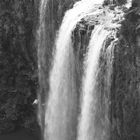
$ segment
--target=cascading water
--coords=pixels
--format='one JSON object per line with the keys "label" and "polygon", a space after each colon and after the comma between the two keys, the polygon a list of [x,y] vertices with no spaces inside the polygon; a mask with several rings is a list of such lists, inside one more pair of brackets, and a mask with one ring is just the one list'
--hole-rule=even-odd
{"label": "cascading water", "polygon": [[[42,72],[41,63],[44,62],[44,55],[43,57],[44,53],[43,47],[46,46],[46,32],[45,17],[46,8],[48,0],[41,0],[40,5],[40,9],[39,13],[40,11],[39,23],[39,27],[37,36],[38,42],[38,62],[39,76],[39,80],[41,84],[42,82]],[[43,131],[44,127],[44,110],[42,106],[42,95],[40,94],[39,93],[38,98],[39,102],[37,103],[39,104],[38,107],[38,117],[39,123],[42,129],[43,132],[44,130]]]}
{"label": "cascading water", "polygon": [[[105,140],[109,140],[110,135],[109,134],[109,129],[110,125],[109,120],[109,114],[108,116],[109,110],[109,94],[111,78],[112,64],[110,61],[113,60],[113,54],[111,50],[113,47],[116,40],[112,41],[112,42],[108,48],[105,48],[106,42],[108,38],[112,35],[114,39],[115,37],[115,32],[111,30],[107,30],[104,25],[97,25],[93,31],[89,45],[87,55],[85,59],[85,73],[83,77],[82,93],[81,114],[79,121],[78,134],[78,140]],[[107,70],[104,76],[102,73],[102,69],[106,69],[99,66],[101,65],[99,61],[100,57],[104,57],[102,56],[105,52],[101,53],[102,49],[106,50],[106,58],[106,68]],[[105,84],[103,81],[103,83],[105,87],[102,87],[100,79],[105,80]],[[100,78],[101,76],[106,78]],[[106,90],[109,93],[105,93]],[[108,59],[110,58],[111,60]],[[103,102],[102,100],[103,97]]]}
{"label": "cascading water", "polygon": [[[111,87],[110,82],[111,84],[111,78],[113,62],[113,54],[112,50],[114,50],[115,42],[117,42],[117,36],[116,38],[117,33],[120,28],[120,23],[124,18],[124,14],[122,10],[121,10],[117,7],[112,11],[107,9],[103,11],[103,16],[101,13],[100,16],[99,21],[99,25],[95,25],[95,27],[92,33],[90,43],[89,43],[87,55],[86,54],[84,65],[85,68],[83,77],[82,86],[81,109],[81,113],[79,119],[79,123],[77,131],[78,131],[78,135],[77,139],[80,140],[109,140],[110,138],[110,125],[111,127],[109,112],[111,107],[110,106],[111,101],[110,98],[111,94],[110,91]],[[111,39],[110,44],[110,45],[106,42]],[[106,57],[104,56],[106,53]],[[90,17],[92,14],[91,12]],[[106,62],[101,62],[104,61]]]}
{"label": "cascading water", "polygon": [[[102,49],[106,49],[106,40],[111,36],[115,28],[115,33],[117,32],[116,28],[118,28],[118,24],[112,24],[112,20],[114,22],[122,20],[123,16],[123,11],[114,8],[113,12],[108,11],[107,14],[105,14],[108,9],[105,10],[96,4],[102,4],[104,0],[82,0],[77,2],[72,9],[67,11],[64,17],[63,21],[56,39],[54,54],[53,58],[52,67],[49,78],[49,97],[46,101],[45,114],[44,140],[48,140],[109,140],[109,130],[110,126],[108,113],[109,111],[109,98],[103,99],[105,106],[103,109],[101,106],[101,99],[102,93],[104,89],[109,92],[111,78],[112,64],[113,62],[108,59],[113,59],[113,53],[111,52],[114,45],[115,39],[111,42],[106,52],[107,56],[106,57],[107,68],[105,80],[107,82],[103,85],[108,88],[100,89],[101,81],[99,77],[101,69],[99,60],[100,60]],[[81,90],[81,97],[82,101],[80,105],[78,104],[79,91],[79,87],[76,82],[78,77],[76,73],[77,67],[77,62],[73,47],[72,40],[72,33],[78,23],[83,19],[87,19],[92,20],[92,18],[95,20],[102,20],[94,24],[94,28],[88,48],[88,52],[86,54],[84,65],[84,74],[82,79]],[[45,21],[44,19],[47,0],[42,0],[40,10],[40,17],[39,40],[39,46],[45,45]],[[116,16],[117,11],[114,15],[115,10],[118,10],[119,16]],[[39,51],[39,60],[43,58],[41,58],[40,48]],[[38,113],[41,121],[42,112]],[[81,111],[79,115],[79,105],[81,109]],[[39,64],[39,71],[41,69]],[[115,35],[112,36],[115,38]],[[109,93],[106,94],[109,96]],[[40,102],[40,106],[42,105]]]}
{"label": "cascading water", "polygon": [[50,75],[50,87],[49,98],[47,106],[45,118],[46,120],[46,124],[45,139],[50,140],[75,140],[76,138],[76,130],[78,110],[76,109],[78,108],[77,101],[77,88],[75,83],[76,79],[75,71],[76,67],[75,62],[75,57],[73,51],[71,36],[74,29],[77,23],[89,13],[94,10],[93,8],[95,4],[100,2],[102,4],[103,0],[98,1],[84,0],[75,4],[74,8],[68,11],[65,16],[59,32],[58,37],[56,43],[56,47],[53,65]]}
{"label": "cascading water", "polygon": [[104,133],[103,135],[101,131],[101,130],[97,125],[96,127],[95,122],[97,118],[95,118],[99,108],[97,108],[98,104],[98,98],[96,86],[98,82],[97,79],[98,81],[97,77],[99,69],[98,64],[100,53],[100,51],[103,46],[106,39],[110,32],[109,32],[103,28],[105,27],[101,25],[96,27],[95,27],[94,31],[93,31],[89,46],[89,48],[86,62],[85,63],[86,66],[85,75],[83,79],[83,84],[82,88],[83,96],[83,101],[81,109],[82,109],[81,116],[80,124],[79,127],[79,131],[78,140],[101,140],[105,139]]}

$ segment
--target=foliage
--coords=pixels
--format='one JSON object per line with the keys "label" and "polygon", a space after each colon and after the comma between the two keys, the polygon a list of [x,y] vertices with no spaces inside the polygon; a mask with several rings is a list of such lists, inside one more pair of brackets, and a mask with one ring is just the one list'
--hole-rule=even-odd
{"label": "foliage", "polygon": [[[35,8],[35,0],[1,0],[0,3],[0,80],[0,133],[9,131],[13,130],[18,127],[20,127],[32,118],[35,121],[35,110],[32,104],[36,97],[37,83],[37,67],[36,50],[34,46],[34,42],[35,36],[34,37],[35,26],[34,22],[36,18],[35,15],[37,15],[37,11]],[[32,123],[34,122],[29,121]],[[29,118],[26,117],[29,116]]]}

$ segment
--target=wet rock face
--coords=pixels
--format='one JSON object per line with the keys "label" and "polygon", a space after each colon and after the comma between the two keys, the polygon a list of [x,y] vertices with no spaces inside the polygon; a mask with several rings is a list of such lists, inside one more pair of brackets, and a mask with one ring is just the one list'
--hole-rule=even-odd
{"label": "wet rock face", "polygon": [[78,57],[81,62],[83,61],[85,54],[87,51],[87,46],[88,46],[91,35],[92,30],[94,29],[94,25],[91,25],[87,23],[86,22],[84,19],[82,21],[78,23],[74,31],[73,32],[72,38],[73,42],[74,51]]}

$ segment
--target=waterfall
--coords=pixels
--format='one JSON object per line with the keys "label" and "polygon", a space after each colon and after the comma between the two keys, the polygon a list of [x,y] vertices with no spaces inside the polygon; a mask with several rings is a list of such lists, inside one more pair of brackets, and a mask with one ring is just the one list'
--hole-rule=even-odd
{"label": "waterfall", "polygon": [[[103,46],[105,41],[106,41],[107,37],[110,33],[110,31],[105,30],[103,25],[98,25],[100,26],[95,27],[92,34],[88,49],[89,49],[87,55],[85,62],[85,73],[84,75],[82,88],[83,98],[81,109],[82,109],[81,114],[80,122],[79,123],[79,127],[78,140],[105,140],[105,135],[101,127],[104,127],[102,126],[98,126],[98,123],[100,123],[100,122],[96,123],[96,121],[98,121],[96,117],[98,113],[99,108],[98,104],[100,104],[98,94],[97,83],[98,85],[98,79],[97,79],[99,68],[99,60],[100,52]],[[100,117],[102,116],[97,116]]]}
{"label": "waterfall", "polygon": [[[109,106],[110,102],[109,97],[110,92],[109,90],[111,86],[110,84],[111,80],[113,57],[113,52],[114,45],[116,40],[114,39],[106,49],[106,41],[113,33],[113,37],[115,38],[114,31],[109,29],[111,28],[115,29],[118,28],[118,24],[113,24],[121,21],[124,16],[122,11],[118,8],[112,10],[112,11],[108,8],[104,8],[100,6],[105,0],[82,0],[75,3],[72,9],[68,10],[65,14],[60,28],[56,38],[54,49],[52,65],[51,69],[49,73],[49,90],[44,90],[48,96],[43,98],[42,99],[42,95],[39,95],[39,121],[42,126],[44,135],[44,140],[109,140],[109,130],[110,126],[109,119]],[[88,50],[84,59],[84,69],[82,77],[82,83],[80,89],[76,82],[78,77],[76,71],[78,68],[77,63],[77,57],[74,52],[72,40],[72,33],[75,29],[77,24],[83,19],[87,19],[92,21],[92,17],[95,20],[94,25],[94,29],[92,32],[91,38],[88,46]],[[45,15],[47,0],[41,0],[40,7],[40,18],[38,34],[38,59],[39,77],[40,83],[46,78],[42,72],[42,65],[46,64],[44,59],[46,43],[46,32]],[[100,62],[100,58],[102,57],[102,53],[105,54],[104,51],[106,51],[106,61],[105,76],[102,78],[100,78],[100,74],[102,74],[102,68]],[[79,105],[79,94],[78,96],[80,90],[81,104]],[[42,100],[45,101],[45,105],[43,109],[42,105]],[[103,79],[103,88],[100,87],[102,83],[101,79]],[[45,88],[46,81],[42,84]],[[130,7],[130,4],[126,5],[126,6]],[[79,112],[79,106],[81,110]],[[100,21],[96,23],[99,19]],[[108,97],[101,97],[106,96]]]}
{"label": "waterfall", "polygon": [[[40,6],[39,13],[40,11],[39,24],[39,28],[37,32],[38,48],[38,64],[39,76],[39,80],[40,84],[44,82],[44,77],[43,77],[41,65],[43,64],[44,66],[44,54],[45,56],[44,51],[45,53],[44,48],[46,45],[46,31],[45,16],[46,8],[48,0],[41,0],[40,2]],[[38,101],[39,99],[38,105],[39,103],[38,108],[38,120],[42,130],[43,132],[44,130],[43,131],[44,127],[44,113],[43,102],[45,101],[42,101],[42,95],[41,91],[38,95]],[[40,87],[40,90],[42,90],[41,88],[43,87]]]}
{"label": "waterfall", "polygon": [[[81,97],[81,113],[79,117],[79,122],[77,130],[78,132],[77,140],[109,140],[110,138],[110,116],[109,118],[110,105],[111,101],[110,100],[111,92],[110,94],[111,84],[111,76],[113,68],[113,52],[115,44],[118,40],[116,36],[117,32],[121,25],[120,24],[120,20],[121,22],[124,18],[124,14],[121,10],[119,12],[117,8],[113,10],[117,13],[112,13],[112,11],[104,11],[105,15],[104,14],[105,19],[102,21],[103,16],[102,18],[100,15],[100,21],[99,25],[95,25],[95,27],[92,33],[88,48],[88,51],[85,58],[84,67],[84,72],[81,89],[82,94]],[[110,43],[108,45],[108,40],[109,40],[111,39]],[[116,19],[118,19],[118,23],[117,21]],[[118,15],[116,14],[119,13]],[[113,21],[116,20],[115,22]]]}
{"label": "waterfall", "polygon": [[75,69],[76,69],[75,61],[75,57],[73,51],[71,36],[74,29],[77,23],[89,13],[93,11],[94,11],[94,6],[95,4],[100,2],[101,4],[104,0],[98,0],[94,1],[88,0],[83,0],[81,1],[76,3],[72,9],[66,12],[66,13],[59,31],[58,36],[56,40],[56,46],[53,63],[52,69],[50,73],[50,82],[49,80],[50,85],[49,98],[46,108],[45,121],[45,140],[75,140],[76,138],[76,133],[77,117],[78,113],[77,106],[77,89],[75,81],[76,81]]}

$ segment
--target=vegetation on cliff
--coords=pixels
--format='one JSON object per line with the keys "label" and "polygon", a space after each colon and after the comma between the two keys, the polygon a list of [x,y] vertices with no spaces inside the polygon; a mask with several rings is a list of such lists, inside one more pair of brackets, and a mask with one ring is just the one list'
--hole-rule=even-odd
{"label": "vegetation on cliff", "polygon": [[0,133],[11,131],[17,128],[22,127],[35,128],[31,125],[37,125],[36,120],[36,113],[35,109],[32,104],[36,98],[38,81],[37,80],[37,64],[36,49],[34,44],[35,38],[35,24],[36,20],[37,12],[35,1],[31,0],[13,0],[15,1],[7,0],[1,0],[0,3],[0,80]]}

